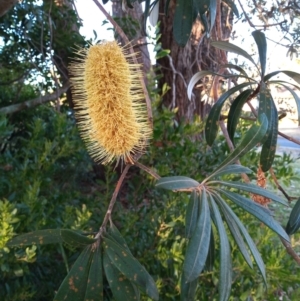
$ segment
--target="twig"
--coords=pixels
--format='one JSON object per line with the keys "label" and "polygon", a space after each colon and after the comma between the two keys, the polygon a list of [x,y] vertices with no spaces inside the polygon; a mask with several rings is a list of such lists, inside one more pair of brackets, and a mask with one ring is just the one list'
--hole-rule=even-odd
{"label": "twig", "polygon": [[134,161],[134,165],[145,171],[156,179],[158,179],[156,180],[160,179],[160,176],[154,171],[150,168],[146,166],[145,166],[141,163],[136,161],[135,163]]}
{"label": "twig", "polygon": [[280,239],[282,243],[286,249],[287,253],[298,263],[299,266],[300,264],[300,258],[294,250],[291,245],[291,244],[281,237],[280,238]]}
{"label": "twig", "polygon": [[300,140],[293,138],[279,131],[278,130],[278,134],[286,139],[299,145],[300,145]]}
{"label": "twig", "polygon": [[[130,46],[129,48],[131,55],[132,53],[132,58],[135,64],[139,65],[138,61],[136,57],[136,53],[133,48],[133,47],[128,38],[122,29],[116,22],[108,13],[100,3],[98,0],[93,0],[94,2],[100,10],[105,16],[113,26],[123,40],[125,44]],[[142,87],[145,97],[147,109],[148,119],[150,123],[151,127],[153,127],[153,122],[152,109],[151,102],[147,89],[146,85],[143,79],[143,77],[140,78],[140,79]]]}

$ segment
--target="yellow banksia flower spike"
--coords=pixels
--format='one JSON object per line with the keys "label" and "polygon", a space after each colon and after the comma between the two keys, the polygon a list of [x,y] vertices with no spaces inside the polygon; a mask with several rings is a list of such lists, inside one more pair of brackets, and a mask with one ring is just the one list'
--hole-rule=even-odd
{"label": "yellow banksia flower spike", "polygon": [[73,62],[70,67],[73,98],[75,109],[75,113],[81,135],[87,146],[88,151],[95,160],[107,164],[114,160],[122,160],[132,162],[132,156],[136,153],[142,153],[151,137],[152,131],[147,119],[147,112],[140,80],[141,73],[138,65],[130,63],[131,59],[131,55],[127,54],[125,49],[121,47],[114,41],[91,45],[88,49],[82,49],[78,51],[79,59],[77,62]]}

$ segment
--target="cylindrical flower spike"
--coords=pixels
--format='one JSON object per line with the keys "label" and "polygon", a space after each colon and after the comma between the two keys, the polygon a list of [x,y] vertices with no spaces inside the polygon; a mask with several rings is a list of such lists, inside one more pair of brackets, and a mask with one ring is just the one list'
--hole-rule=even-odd
{"label": "cylindrical flower spike", "polygon": [[151,136],[152,131],[147,119],[146,105],[142,100],[144,98],[140,81],[141,72],[138,65],[130,64],[130,55],[125,53],[125,49],[120,47],[115,41],[111,42],[103,42],[99,44],[91,46],[87,49],[83,49],[79,50],[79,62],[73,62],[70,67],[73,98],[76,116],[81,135],[87,145],[88,151],[95,160],[107,164],[114,160],[118,160],[132,161],[132,155],[136,153],[141,153],[146,146]]}

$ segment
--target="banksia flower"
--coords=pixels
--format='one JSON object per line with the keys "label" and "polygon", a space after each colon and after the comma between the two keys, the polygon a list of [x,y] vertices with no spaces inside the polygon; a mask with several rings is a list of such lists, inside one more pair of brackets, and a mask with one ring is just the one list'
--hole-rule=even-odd
{"label": "banksia flower", "polygon": [[105,164],[109,163],[114,160],[118,160],[132,161],[132,155],[135,153],[141,153],[147,144],[151,136],[151,129],[147,120],[146,106],[143,101],[143,94],[140,79],[141,73],[138,65],[128,63],[132,57],[125,53],[125,49],[120,47],[115,41],[111,42],[105,42],[92,46],[88,49],[83,49],[78,52],[80,58],[78,62],[73,62],[70,67],[74,101],[75,107],[75,113],[82,138],[85,140],[89,152],[94,159]]}

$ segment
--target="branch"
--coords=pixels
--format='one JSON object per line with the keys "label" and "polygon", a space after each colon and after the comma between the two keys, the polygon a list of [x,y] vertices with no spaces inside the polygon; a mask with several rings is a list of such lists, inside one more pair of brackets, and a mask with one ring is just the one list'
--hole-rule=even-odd
{"label": "branch", "polygon": [[145,166],[141,163],[137,161],[133,163],[135,164],[134,165],[145,171],[152,176],[157,180],[161,178],[160,177],[155,171],[150,168],[149,168],[146,166]]}
{"label": "branch", "polygon": [[53,92],[53,93],[42,96],[36,97],[38,98],[33,99],[20,103],[11,105],[0,109],[0,114],[10,114],[26,109],[32,108],[47,102],[56,100],[58,98],[69,89],[69,82],[62,87]]}

